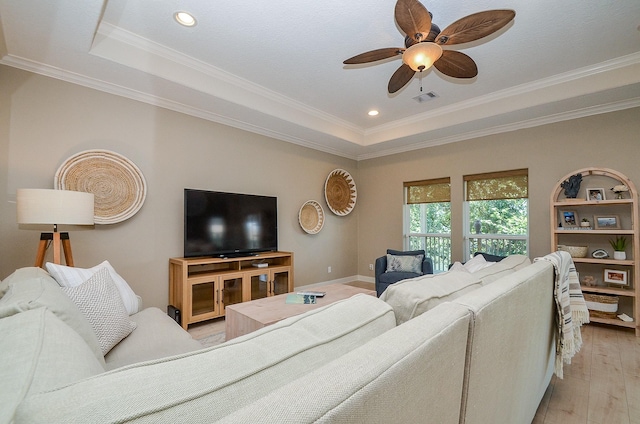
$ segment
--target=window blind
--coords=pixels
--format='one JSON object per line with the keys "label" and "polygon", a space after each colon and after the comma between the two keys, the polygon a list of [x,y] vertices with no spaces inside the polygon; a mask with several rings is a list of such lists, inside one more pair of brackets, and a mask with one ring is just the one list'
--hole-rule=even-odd
{"label": "window blind", "polygon": [[469,175],[463,177],[466,184],[466,201],[511,199],[528,198],[528,169],[519,169],[517,170]]}
{"label": "window blind", "polygon": [[407,204],[433,203],[450,202],[450,178],[441,178],[435,179],[409,182],[405,182],[404,185],[407,189]]}

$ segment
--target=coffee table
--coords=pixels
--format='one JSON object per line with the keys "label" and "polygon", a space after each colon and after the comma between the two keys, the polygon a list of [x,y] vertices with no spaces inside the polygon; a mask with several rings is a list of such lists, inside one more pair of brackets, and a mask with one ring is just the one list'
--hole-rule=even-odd
{"label": "coffee table", "polygon": [[327,292],[325,296],[316,298],[316,304],[285,304],[287,294],[283,294],[246,302],[230,305],[225,308],[225,336],[227,340],[240,336],[293,316],[328,305],[339,300],[345,299],[359,293],[375,296],[376,291],[343,284],[331,284],[312,288],[312,290]]}

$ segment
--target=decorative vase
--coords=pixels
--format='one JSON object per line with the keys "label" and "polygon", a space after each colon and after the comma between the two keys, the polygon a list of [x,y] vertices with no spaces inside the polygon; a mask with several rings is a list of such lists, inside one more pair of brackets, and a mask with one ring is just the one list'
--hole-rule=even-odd
{"label": "decorative vase", "polygon": [[626,252],[624,251],[614,251],[614,256],[613,254],[614,259],[619,260],[625,260],[626,258]]}
{"label": "decorative vase", "polygon": [[591,223],[590,225],[590,222],[584,222],[584,221],[580,223],[580,226],[583,227],[590,227]]}

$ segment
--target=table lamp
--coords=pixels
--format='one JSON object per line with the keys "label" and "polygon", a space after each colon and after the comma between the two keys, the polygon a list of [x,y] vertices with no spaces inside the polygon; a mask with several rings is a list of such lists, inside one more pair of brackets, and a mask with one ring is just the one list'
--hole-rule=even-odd
{"label": "table lamp", "polygon": [[64,251],[66,266],[73,266],[73,260],[68,232],[58,232],[58,225],[81,226],[94,226],[94,194],[76,191],[47,189],[18,189],[16,198],[17,208],[17,221],[19,225],[27,226],[31,229],[40,228],[53,225],[53,232],[42,233],[35,263],[35,267],[42,267],[48,243],[53,243],[54,256],[53,263],[61,264],[61,244]]}

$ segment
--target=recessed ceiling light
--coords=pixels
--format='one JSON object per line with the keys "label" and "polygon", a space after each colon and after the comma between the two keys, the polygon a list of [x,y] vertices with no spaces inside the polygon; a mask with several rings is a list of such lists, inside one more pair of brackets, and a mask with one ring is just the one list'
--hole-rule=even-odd
{"label": "recessed ceiling light", "polygon": [[174,15],[175,20],[180,24],[184,26],[191,27],[196,25],[196,20],[191,14],[187,12],[182,11],[180,12],[176,12]]}
{"label": "recessed ceiling light", "polygon": [[368,113],[369,116],[376,116],[380,113],[376,110],[370,110]]}

